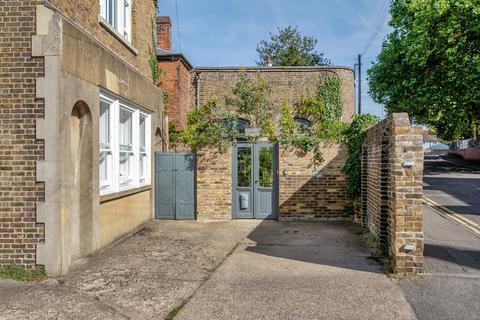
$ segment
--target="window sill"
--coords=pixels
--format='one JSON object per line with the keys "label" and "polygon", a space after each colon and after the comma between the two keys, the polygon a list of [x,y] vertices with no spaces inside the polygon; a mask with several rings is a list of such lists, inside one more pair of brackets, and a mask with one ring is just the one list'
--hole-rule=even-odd
{"label": "window sill", "polygon": [[125,197],[152,189],[151,185],[148,185],[144,186],[127,190],[108,194],[100,196],[100,203],[102,203],[118,199],[124,197]]}
{"label": "window sill", "polygon": [[98,18],[99,24],[103,27],[118,40],[129,50],[136,56],[138,56],[139,51],[127,40],[116,30],[101,16],[99,14]]}

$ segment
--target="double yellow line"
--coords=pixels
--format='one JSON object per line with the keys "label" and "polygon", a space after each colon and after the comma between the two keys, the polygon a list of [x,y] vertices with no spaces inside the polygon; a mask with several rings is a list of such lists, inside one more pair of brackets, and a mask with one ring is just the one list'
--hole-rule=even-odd
{"label": "double yellow line", "polygon": [[437,212],[437,213],[443,217],[454,221],[462,225],[476,234],[480,236],[480,225],[468,219],[449,209],[445,207],[426,197],[424,197],[424,202]]}

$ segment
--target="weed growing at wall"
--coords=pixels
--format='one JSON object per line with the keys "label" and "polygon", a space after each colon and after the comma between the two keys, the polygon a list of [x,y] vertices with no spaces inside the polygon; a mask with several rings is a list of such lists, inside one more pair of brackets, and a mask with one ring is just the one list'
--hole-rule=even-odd
{"label": "weed growing at wall", "polygon": [[22,267],[15,264],[10,265],[6,266],[0,268],[0,279],[8,279],[22,281],[41,281],[47,277],[45,269],[42,268],[34,270],[28,270]]}
{"label": "weed growing at wall", "polygon": [[365,140],[367,134],[367,130],[369,129],[379,122],[379,118],[373,115],[367,114],[360,115],[355,115],[353,120],[349,127],[343,131],[343,138],[349,149],[349,157],[342,170],[349,176],[349,180],[347,188],[347,191],[354,200],[359,198],[361,190],[361,160],[362,146]]}

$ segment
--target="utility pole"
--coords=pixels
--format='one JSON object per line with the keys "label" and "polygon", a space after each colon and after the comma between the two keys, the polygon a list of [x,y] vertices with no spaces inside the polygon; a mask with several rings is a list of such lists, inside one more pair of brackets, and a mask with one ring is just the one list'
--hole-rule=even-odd
{"label": "utility pole", "polygon": [[358,114],[362,114],[362,78],[361,69],[362,63],[361,61],[362,57],[360,53],[358,56],[358,98]]}

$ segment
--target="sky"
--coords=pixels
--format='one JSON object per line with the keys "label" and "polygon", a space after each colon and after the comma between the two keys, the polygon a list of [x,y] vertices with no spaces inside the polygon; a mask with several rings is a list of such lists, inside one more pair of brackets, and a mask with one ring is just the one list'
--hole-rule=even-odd
{"label": "sky", "polygon": [[370,113],[384,117],[383,106],[374,103],[368,94],[367,70],[380,52],[383,39],[391,31],[387,24],[390,16],[385,16],[385,22],[380,24],[382,10],[389,0],[202,0],[158,0],[159,8],[158,14],[172,17],[172,45],[175,50],[183,52],[194,66],[254,66],[258,57],[256,49],[257,43],[264,39],[269,39],[269,33],[289,25],[296,26],[302,35],[315,37],[318,41],[316,51],[325,53],[325,57],[330,59],[334,65],[353,67],[359,54],[371,43],[363,58],[362,87],[363,113]]}

